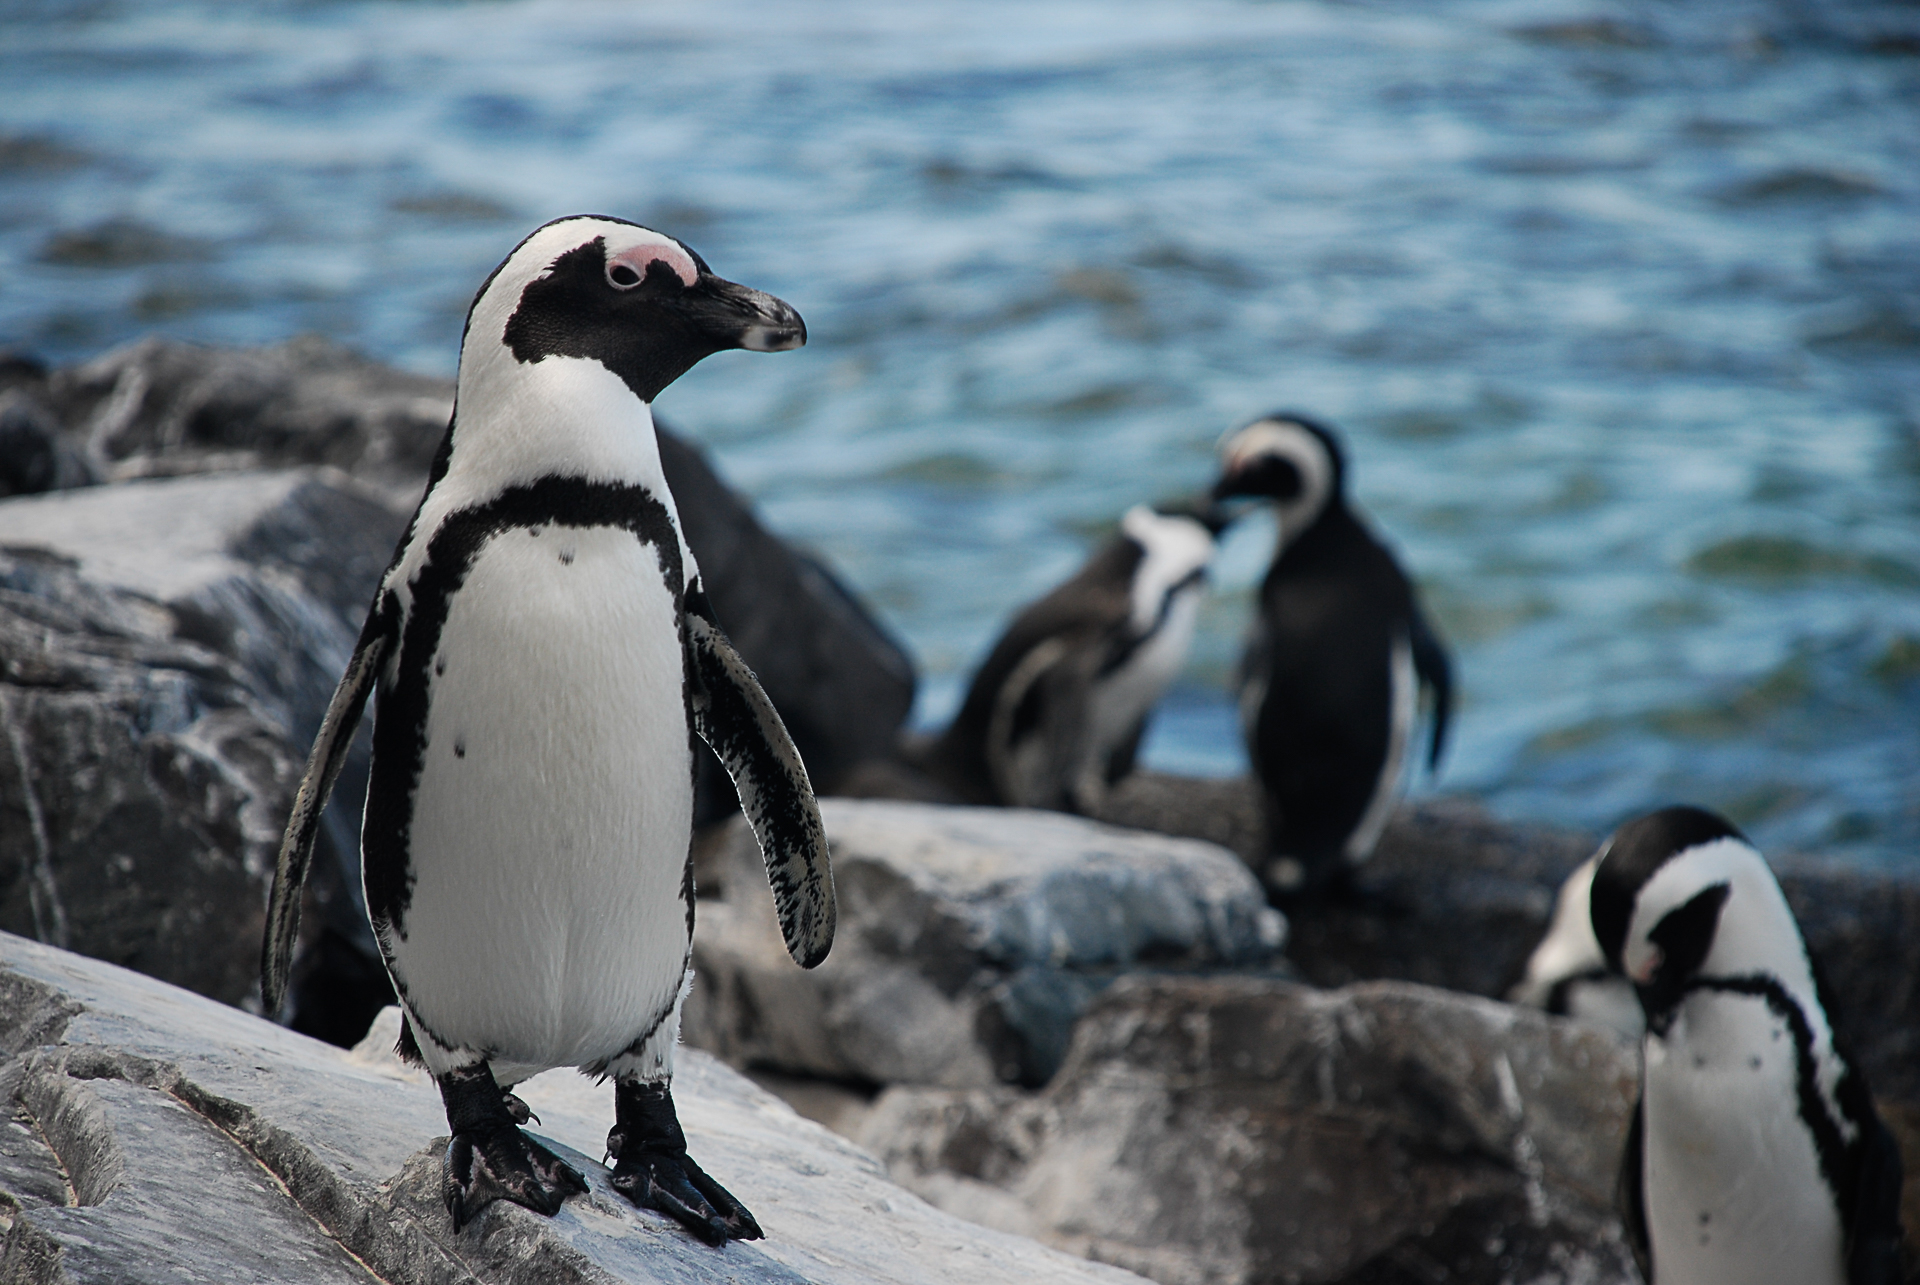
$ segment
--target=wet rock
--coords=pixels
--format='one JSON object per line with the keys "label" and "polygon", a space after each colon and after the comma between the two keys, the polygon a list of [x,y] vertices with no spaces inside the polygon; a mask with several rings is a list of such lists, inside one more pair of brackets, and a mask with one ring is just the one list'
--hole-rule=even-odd
{"label": "wet rock", "polygon": [[871,1084],[935,1084],[954,1087],[1044,1082],[1061,1063],[1075,1019],[1099,992],[1128,970],[1274,969],[1286,927],[1233,855],[1208,844],[1121,830],[1050,812],[829,799],[821,805],[832,847],[840,917],[836,947],[826,963],[808,973],[793,969],[780,942],[756,846],[738,822],[697,876],[705,899],[698,906],[694,963],[703,983],[686,1010],[684,1038],[742,1065]]}
{"label": "wet rock", "polygon": [[[367,587],[384,565],[405,514],[335,471],[293,470],[156,480],[19,498],[0,504],[0,755],[0,915],[1,927],[132,967],[230,1003],[255,991],[265,890],[306,749],[357,634]],[[319,916],[368,937],[351,897],[359,882],[340,867],[318,884],[334,894]],[[357,854],[357,804],[347,790],[326,821],[336,853]],[[365,777],[365,743],[348,771]]]}
{"label": "wet rock", "polygon": [[992,1280],[1121,1285],[1136,1278],[954,1219],[892,1185],[872,1157],[808,1122],[699,1052],[682,1052],[675,1094],[694,1155],[755,1212],[768,1238],[712,1251],[662,1216],[638,1210],[612,1191],[599,1158],[612,1115],[611,1089],[566,1070],[534,1078],[518,1091],[541,1118],[534,1131],[587,1176],[592,1189],[548,1220],[502,1201],[456,1234],[438,1196],[445,1121],[434,1087],[389,1054],[398,1015],[391,1009],[377,1041],[350,1054],[126,971],[0,933],[0,1105],[0,1279],[34,1285],[363,1282],[609,1285],[614,1282],[970,1285]]}
{"label": "wet rock", "polygon": [[1042,1093],[889,1089],[866,1119],[862,1135],[901,1181],[946,1207],[1175,1285],[1276,1281],[1636,1282],[1637,1278],[1610,1203],[1638,1077],[1632,1044],[1610,1033],[1475,998],[1399,983],[1373,983],[1327,992],[1285,982],[1239,978],[1130,978],[1115,984],[1086,1012],[1060,1076]]}

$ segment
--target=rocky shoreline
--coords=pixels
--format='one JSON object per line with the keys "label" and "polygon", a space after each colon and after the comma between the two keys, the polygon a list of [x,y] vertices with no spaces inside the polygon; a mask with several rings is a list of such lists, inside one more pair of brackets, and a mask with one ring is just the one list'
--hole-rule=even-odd
{"label": "rocky shoreline", "polygon": [[[1497,822],[1469,799],[1437,798],[1403,806],[1373,860],[1337,897],[1269,907],[1260,877],[1259,809],[1246,783],[1135,774],[1107,800],[1100,818],[940,805],[894,754],[914,688],[905,655],[826,566],[778,540],[706,464],[695,448],[663,435],[663,457],[717,612],[791,725],[823,794],[842,898],[835,955],[814,974],[788,962],[716,764],[702,778],[697,951],[687,1041],[751,1073],[881,1158],[893,1179],[951,1214],[1165,1282],[1633,1281],[1610,1206],[1636,1055],[1617,1035],[1499,1003],[1545,926],[1559,880],[1591,852],[1595,836]],[[63,371],[0,358],[0,993],[14,1130],[0,1152],[1,1281],[115,1280],[139,1235],[199,1235],[202,1212],[165,1199],[124,1133],[163,1119],[178,1158],[148,1149],[153,1166],[232,1165],[219,1149],[307,1126],[272,1114],[221,1115],[266,1082],[240,1064],[257,1055],[306,1085],[398,1076],[234,1011],[256,1008],[260,921],[274,851],[312,733],[414,499],[452,404],[450,384],[392,371],[314,339],[259,350],[207,350],[151,339]],[[597,1196],[577,1221],[593,1233],[554,1230],[504,1205],[478,1231],[485,1253],[459,1247],[435,1228],[426,1156],[432,1094],[374,1094],[365,1127],[408,1139],[353,1150],[312,1134],[295,1169],[334,1173],[291,1194],[326,1234],[286,1243],[315,1264],[357,1257],[383,1279],[719,1279],[691,1242]],[[820,1188],[819,1235],[770,1226],[766,1264],[740,1280],[1126,1279],[996,1233],[962,1229],[884,1185],[863,1153],[793,1118],[703,1054],[688,1053],[687,1078],[763,1131],[741,1141],[740,1169],[795,1130],[833,1161],[799,1159],[791,1195],[808,1208]],[[1836,999],[1835,1019],[1920,1168],[1920,880],[1821,867],[1790,855],[1775,861]],[[351,858],[358,819],[344,802],[305,912],[299,1010],[288,1016],[335,1043],[353,1043],[383,1004]],[[880,1266],[849,1267],[877,1202],[912,1202],[916,1229],[877,1253]],[[121,1158],[103,1169],[86,1138],[113,1136]],[[553,1110],[591,1113],[557,1089]]]}

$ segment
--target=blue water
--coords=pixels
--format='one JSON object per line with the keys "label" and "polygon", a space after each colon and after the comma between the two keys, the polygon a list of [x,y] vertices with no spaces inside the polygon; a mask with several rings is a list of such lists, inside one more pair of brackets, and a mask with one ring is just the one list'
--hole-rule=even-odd
{"label": "blue water", "polygon": [[[1920,862],[1920,9],[1843,3],[1294,3],[982,0],[937,10],[871,1],[213,5],[15,1],[0,7],[0,339],[66,362],[148,332],[255,344],[318,330],[404,367],[450,374],[470,292],[521,233],[548,217],[586,210],[633,216],[684,237],[723,274],[789,298],[812,327],[803,353],[715,357],[661,397],[662,414],[696,433],[778,529],[825,551],[913,648],[927,677],[918,718],[937,722],[1008,612],[1067,573],[1125,506],[1204,485],[1222,429],[1280,405],[1327,417],[1348,434],[1357,497],[1416,574],[1456,651],[1464,689],[1454,748],[1434,789],[1477,791],[1503,812],[1595,827],[1676,798],[1723,807],[1767,845],[1868,862]],[[1242,764],[1223,690],[1272,536],[1255,524],[1229,541],[1192,664],[1148,746],[1160,766],[1229,773]]]}

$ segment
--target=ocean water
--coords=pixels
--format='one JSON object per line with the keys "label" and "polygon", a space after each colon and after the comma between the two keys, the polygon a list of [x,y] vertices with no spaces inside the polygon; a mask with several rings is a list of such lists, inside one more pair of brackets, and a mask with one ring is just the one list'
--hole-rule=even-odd
{"label": "ocean water", "polygon": [[[1070,572],[1126,507],[1204,487],[1222,430],[1280,406],[1309,411],[1344,430],[1356,499],[1416,576],[1455,654],[1463,697],[1444,769],[1414,789],[1473,791],[1503,813],[1602,829],[1642,809],[1684,799],[1723,808],[1765,845],[1869,863],[1920,865],[1920,9],[1855,3],[1439,0],[1435,2],[979,0],[937,8],[860,0],[212,4],[13,0],[0,6],[0,341],[68,362],[145,333],[249,345],[316,330],[404,367],[450,375],[470,294],[521,234],[546,218],[589,210],[636,218],[683,237],[723,275],[781,294],[807,316],[813,341],[802,353],[714,357],[661,397],[661,415],[697,435],[778,530],[829,555],[919,658],[922,723],[939,722],[1008,613]],[[1244,767],[1226,688],[1273,532],[1253,522],[1227,541],[1190,668],[1152,730],[1150,763],[1224,774]]]}

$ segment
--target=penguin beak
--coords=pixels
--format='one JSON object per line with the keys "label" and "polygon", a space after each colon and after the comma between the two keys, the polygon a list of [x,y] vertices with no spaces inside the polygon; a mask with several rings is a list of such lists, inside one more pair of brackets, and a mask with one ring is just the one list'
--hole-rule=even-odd
{"label": "penguin beak", "polygon": [[793,306],[769,294],[702,272],[696,283],[675,301],[678,310],[720,349],[736,348],[762,352],[784,351],[802,347],[808,338],[804,322]]}

